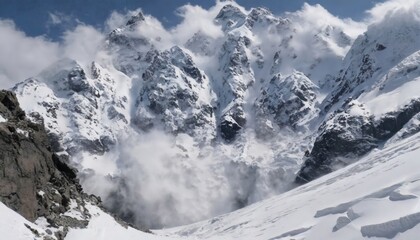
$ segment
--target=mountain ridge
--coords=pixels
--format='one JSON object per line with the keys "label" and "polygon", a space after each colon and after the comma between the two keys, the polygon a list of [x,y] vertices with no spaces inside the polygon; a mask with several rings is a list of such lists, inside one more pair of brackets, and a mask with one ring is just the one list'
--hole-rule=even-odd
{"label": "mountain ridge", "polygon": [[[336,22],[333,16],[326,16],[331,22],[311,22],[303,16],[311,11],[323,11],[320,6],[304,5],[303,10],[278,17],[265,8],[244,9],[234,2],[218,2],[211,13],[211,22],[218,31],[213,35],[204,30],[193,32],[187,40],[173,46],[171,36],[159,31],[152,17],[139,12],[127,17],[127,21],[107,35],[98,58],[87,66],[71,59],[62,60],[39,75],[16,85],[13,89],[31,120],[42,119],[57,152],[69,156],[71,165],[79,169],[82,183],[87,191],[100,195],[108,209],[133,224],[156,228],[191,223],[235,210],[282,193],[353,163],[380,150],[385,146],[395,146],[418,133],[419,96],[413,89],[418,86],[419,73],[418,66],[420,44],[417,37],[420,32],[414,9],[401,22],[398,13],[370,26],[358,37],[343,23]],[[281,237],[297,235],[311,230],[304,228],[287,234]],[[342,227],[337,221],[337,229]]]}

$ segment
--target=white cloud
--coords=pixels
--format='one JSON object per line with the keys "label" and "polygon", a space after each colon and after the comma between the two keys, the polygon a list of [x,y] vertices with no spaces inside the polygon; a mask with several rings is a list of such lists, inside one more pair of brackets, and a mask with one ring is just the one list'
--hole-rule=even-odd
{"label": "white cloud", "polygon": [[318,4],[314,5],[310,5],[305,3],[301,10],[291,13],[287,14],[287,16],[291,16],[292,20],[298,21],[298,25],[300,25],[303,29],[301,30],[308,32],[312,32],[329,25],[343,29],[345,33],[353,38],[357,37],[360,34],[366,29],[366,24],[355,21],[349,18],[342,19],[338,17],[333,15],[327,10],[322,6]]}
{"label": "white cloud", "polygon": [[96,55],[101,48],[104,39],[104,35],[92,26],[82,24],[77,26],[74,30],[66,31],[63,36],[63,41],[62,45],[63,55],[67,57],[78,61],[84,64],[88,64],[95,59]]}
{"label": "white cloud", "polygon": [[143,11],[139,8],[135,10],[130,10],[123,13],[117,11],[113,11],[105,22],[105,32],[110,32],[115,29],[120,27],[124,26],[131,16],[133,16],[139,12]]}
{"label": "white cloud", "polygon": [[10,88],[15,84],[29,77],[36,75],[43,69],[58,59],[60,50],[59,44],[50,41],[41,36],[37,37],[29,37],[23,32],[17,29],[13,22],[8,20],[0,20],[0,88]]}
{"label": "white cloud", "polygon": [[373,24],[378,23],[384,20],[391,18],[396,15],[400,15],[399,18],[412,18],[411,20],[415,19],[420,22],[420,1],[416,0],[388,0],[388,1],[381,3],[376,4],[372,9],[366,11],[367,15],[368,15],[365,20],[368,24]]}
{"label": "white cloud", "polygon": [[207,10],[197,5],[193,6],[188,4],[178,9],[177,12],[178,15],[183,18],[181,23],[171,30],[171,33],[175,39],[178,44],[182,45],[196,33],[200,32],[204,34],[213,38],[223,37],[223,32],[220,26],[216,25],[214,22],[214,20],[221,8],[221,3]]}
{"label": "white cloud", "polygon": [[0,20],[0,56],[0,88],[11,88],[17,83],[34,76],[53,63],[60,59],[65,57],[74,59],[84,64],[87,64],[94,60],[104,38],[101,32],[88,25],[80,24],[72,30],[67,30],[62,37],[62,42],[54,42],[42,36],[32,37],[17,29],[13,21],[7,20]]}
{"label": "white cloud", "polygon": [[47,27],[51,26],[52,25],[60,25],[69,26],[72,24],[76,23],[80,23],[80,21],[76,18],[72,16],[64,14],[65,13],[55,11],[55,12],[48,12],[49,18],[47,22]]}

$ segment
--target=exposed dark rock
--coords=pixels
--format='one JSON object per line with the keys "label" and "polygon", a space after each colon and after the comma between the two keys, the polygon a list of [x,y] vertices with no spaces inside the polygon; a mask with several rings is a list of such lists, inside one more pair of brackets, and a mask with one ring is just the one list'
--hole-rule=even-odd
{"label": "exposed dark rock", "polygon": [[377,45],[376,43],[376,50],[379,51],[385,50],[387,48],[383,45],[378,43]]}
{"label": "exposed dark rock", "polygon": [[256,132],[258,137],[263,138],[274,136],[276,132],[274,129],[288,127],[295,130],[298,127],[302,120],[311,116],[315,116],[316,111],[315,102],[318,87],[311,82],[303,73],[295,72],[293,74],[285,76],[278,74],[271,79],[267,86],[263,87],[260,92],[260,96],[256,100],[254,104],[256,115]]}
{"label": "exposed dark rock", "polygon": [[23,110],[19,107],[19,105],[18,101],[16,97],[12,92],[6,91],[1,91],[0,94],[0,114],[6,119],[12,119],[21,120],[25,118],[25,114]]}
{"label": "exposed dark rock", "polygon": [[242,126],[237,123],[233,118],[229,119],[225,119],[221,124],[221,135],[225,140],[230,141],[234,140],[235,137],[242,128]]}
{"label": "exposed dark rock", "polygon": [[202,131],[211,132],[215,132],[215,124],[212,106],[211,107],[210,102],[199,101],[200,97],[198,91],[207,91],[211,94],[205,74],[197,68],[190,56],[177,46],[170,49],[170,50],[158,53],[154,58],[151,64],[145,71],[142,76],[144,82],[136,100],[136,110],[135,117],[132,118],[132,123],[140,129],[146,131],[153,127],[162,127],[165,131],[173,134],[184,133],[194,136]]}
{"label": "exposed dark rock", "polygon": [[142,12],[138,12],[137,14],[133,16],[128,20],[126,24],[127,26],[132,25],[134,24],[145,20],[144,16],[143,16]]}
{"label": "exposed dark rock", "polygon": [[[345,112],[338,112],[329,120],[320,127],[319,134],[310,153],[306,158],[304,163],[296,178],[296,183],[303,184],[333,171],[336,165],[343,166],[347,165],[353,161],[347,162],[348,159],[356,159],[365,154],[390,138],[403,128],[406,123],[417,114],[420,112],[420,99],[413,99],[410,103],[398,110],[393,112],[389,112],[376,121],[373,116],[367,115],[353,115],[348,113],[349,110]],[[350,109],[353,104],[349,104]]]}
{"label": "exposed dark rock", "polygon": [[226,141],[230,142],[234,140],[236,136],[239,132],[245,125],[246,124],[246,120],[245,115],[243,110],[241,106],[238,106],[234,107],[227,113],[223,116],[221,121],[220,128],[221,135]]}
{"label": "exposed dark rock", "polygon": [[[31,122],[25,119],[25,114],[21,109],[15,95],[7,91],[0,91],[0,115],[8,121],[0,123],[0,201],[32,222],[40,217],[45,217],[51,226],[57,227],[86,227],[90,214],[86,211],[81,213],[85,220],[76,219],[62,214],[70,209],[70,204],[73,200],[79,207],[94,198],[83,193],[74,169],[67,165],[66,157],[57,155],[51,152],[51,145],[43,125]],[[66,231],[62,230],[59,234],[63,240]]]}
{"label": "exposed dark rock", "polygon": [[52,159],[55,165],[60,172],[66,176],[68,180],[72,181],[74,183],[78,183],[77,175],[77,171],[76,169],[71,167],[68,165],[69,161],[67,156],[66,155],[60,156],[56,154],[52,154]]}
{"label": "exposed dark rock", "polygon": [[87,81],[85,72],[80,68],[76,68],[69,72],[68,77],[69,88],[74,91],[77,92],[85,91],[89,89],[89,84]]}

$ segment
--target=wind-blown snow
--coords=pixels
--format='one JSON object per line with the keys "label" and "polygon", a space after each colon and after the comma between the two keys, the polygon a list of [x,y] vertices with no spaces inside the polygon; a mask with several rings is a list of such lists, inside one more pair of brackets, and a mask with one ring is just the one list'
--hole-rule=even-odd
{"label": "wind-blown snow", "polygon": [[[289,237],[296,239],[362,239],[366,237],[383,237],[397,239],[417,239],[420,229],[418,196],[420,195],[420,176],[417,170],[419,165],[417,160],[420,153],[420,134],[373,152],[356,163],[293,190],[249,206],[240,210],[205,221],[187,226],[171,229],[154,231],[160,235],[174,235],[182,237],[196,237],[200,239],[281,239]],[[347,219],[344,225],[343,218]],[[403,197],[394,198],[398,195]]]}

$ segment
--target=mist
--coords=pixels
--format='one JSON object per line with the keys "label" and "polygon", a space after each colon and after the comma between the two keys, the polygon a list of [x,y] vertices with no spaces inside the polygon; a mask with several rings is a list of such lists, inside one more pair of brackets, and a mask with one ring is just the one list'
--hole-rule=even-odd
{"label": "mist", "polygon": [[132,133],[119,140],[118,146],[103,156],[95,156],[95,160],[90,162],[90,168],[95,171],[85,170],[82,176],[83,185],[87,191],[103,197],[105,206],[126,220],[148,228],[158,228],[171,227],[190,223],[231,211],[283,191],[288,187],[285,183],[285,170],[281,167],[268,169],[263,167],[262,160],[270,149],[266,144],[255,142],[251,143],[246,149],[248,153],[246,159],[241,159],[236,156],[238,152],[237,146],[221,145],[200,147],[198,143],[190,136],[183,134],[172,136],[160,131],[154,131],[144,134]]}

